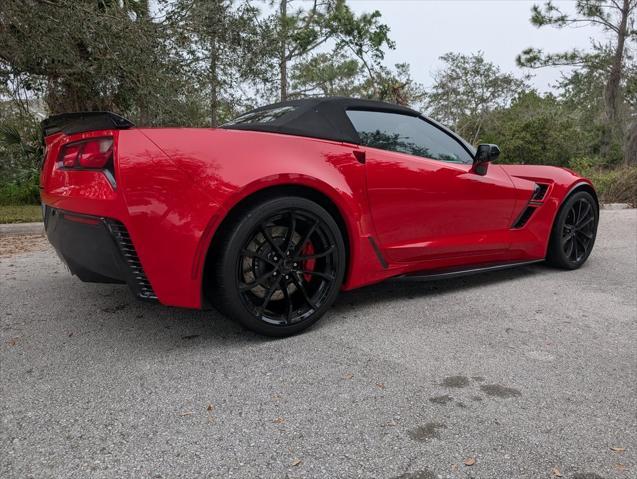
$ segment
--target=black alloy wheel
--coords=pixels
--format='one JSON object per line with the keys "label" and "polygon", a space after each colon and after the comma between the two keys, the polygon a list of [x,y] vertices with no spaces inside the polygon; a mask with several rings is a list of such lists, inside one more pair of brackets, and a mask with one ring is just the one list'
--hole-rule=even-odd
{"label": "black alloy wheel", "polygon": [[568,269],[577,269],[586,261],[592,250],[596,236],[599,214],[597,204],[591,194],[585,191],[579,191],[566,200],[557,217],[553,229],[547,258],[549,262],[557,266]]}
{"label": "black alloy wheel", "polygon": [[304,198],[289,197],[269,200],[247,212],[232,228],[223,247],[217,266],[218,297],[212,296],[213,302],[219,303],[220,309],[249,328],[263,334],[274,336],[285,336],[299,332],[314,323],[326,311],[336,298],[343,279],[345,267],[345,247],[339,228],[329,213],[320,206]]}

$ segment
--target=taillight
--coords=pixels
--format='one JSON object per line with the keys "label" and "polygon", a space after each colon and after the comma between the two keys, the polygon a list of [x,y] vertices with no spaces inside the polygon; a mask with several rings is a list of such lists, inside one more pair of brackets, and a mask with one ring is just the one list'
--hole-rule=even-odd
{"label": "taillight", "polygon": [[64,168],[73,169],[103,169],[107,167],[112,158],[113,152],[113,137],[102,137],[70,143],[64,146],[60,152],[58,160]]}

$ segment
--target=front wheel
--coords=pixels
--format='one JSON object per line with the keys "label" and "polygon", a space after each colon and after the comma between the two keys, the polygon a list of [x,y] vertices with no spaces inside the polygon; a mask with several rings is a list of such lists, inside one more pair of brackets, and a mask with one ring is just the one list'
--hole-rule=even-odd
{"label": "front wheel", "polygon": [[339,227],[329,213],[316,203],[301,197],[282,197],[269,200],[249,209],[231,227],[221,243],[215,267],[215,287],[210,297],[217,308],[250,329],[262,334],[272,336],[286,336],[295,334],[309,327],[321,317],[336,299],[343,280],[345,269],[345,246]]}
{"label": "front wheel", "polygon": [[577,269],[586,261],[592,250],[596,237],[599,215],[597,204],[592,195],[586,191],[579,191],[569,197],[562,206],[556,218],[551,235],[548,249],[547,262],[552,265],[565,269]]}

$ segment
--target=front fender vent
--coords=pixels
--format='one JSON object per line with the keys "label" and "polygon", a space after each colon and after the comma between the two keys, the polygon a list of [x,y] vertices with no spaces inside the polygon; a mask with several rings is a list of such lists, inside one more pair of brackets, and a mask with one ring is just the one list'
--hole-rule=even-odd
{"label": "front fender vent", "polygon": [[513,229],[518,229],[524,227],[533,214],[536,209],[536,206],[527,206],[518,218],[513,225]]}
{"label": "front fender vent", "polygon": [[535,190],[532,197],[532,201],[542,201],[544,198],[548,189],[549,184],[545,184],[537,183],[536,184]]}

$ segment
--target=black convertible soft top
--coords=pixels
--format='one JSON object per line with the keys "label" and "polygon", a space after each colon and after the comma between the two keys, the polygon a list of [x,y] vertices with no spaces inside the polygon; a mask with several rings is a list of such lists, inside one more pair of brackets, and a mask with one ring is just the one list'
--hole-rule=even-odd
{"label": "black convertible soft top", "polygon": [[286,101],[261,107],[244,114],[220,127],[230,129],[272,132],[311,137],[360,144],[360,138],[346,114],[346,110],[369,110],[403,114],[413,116],[421,116],[419,112],[403,106],[376,101],[341,97],[326,97],[322,98],[311,98]]}

